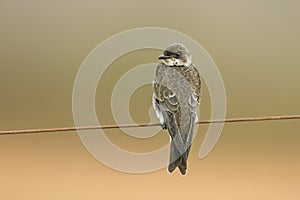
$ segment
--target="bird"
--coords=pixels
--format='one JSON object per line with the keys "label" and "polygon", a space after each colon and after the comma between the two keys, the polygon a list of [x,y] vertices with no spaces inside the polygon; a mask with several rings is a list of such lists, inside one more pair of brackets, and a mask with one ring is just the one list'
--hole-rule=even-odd
{"label": "bird", "polygon": [[174,43],[169,45],[158,58],[161,62],[157,66],[153,86],[154,90],[153,97],[153,106],[160,123],[161,127],[169,132],[170,140],[170,153],[168,169],[169,173],[171,173],[178,167],[181,174],[185,176],[187,169],[187,163],[188,157],[195,134],[195,125],[198,120],[198,109],[201,97],[201,81],[199,72],[196,67],[192,64],[192,58],[191,54],[186,47],[179,43]]}

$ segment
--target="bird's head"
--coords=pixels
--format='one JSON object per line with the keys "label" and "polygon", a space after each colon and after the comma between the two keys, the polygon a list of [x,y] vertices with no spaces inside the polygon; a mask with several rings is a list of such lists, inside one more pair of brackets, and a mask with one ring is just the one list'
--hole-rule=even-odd
{"label": "bird's head", "polygon": [[173,43],[175,44],[172,44],[164,50],[163,54],[161,56],[160,55],[158,59],[162,60],[163,63],[169,66],[187,66],[191,65],[191,55],[187,48],[183,46],[184,45],[177,43]]}

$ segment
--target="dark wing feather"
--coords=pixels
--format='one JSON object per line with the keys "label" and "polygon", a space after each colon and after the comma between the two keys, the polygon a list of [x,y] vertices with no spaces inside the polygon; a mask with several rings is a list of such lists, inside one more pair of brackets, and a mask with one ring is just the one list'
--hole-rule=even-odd
{"label": "dark wing feather", "polygon": [[201,82],[200,75],[197,69],[194,65],[190,65],[188,72],[187,70],[185,75],[184,73],[185,78],[191,83],[191,88],[193,92],[193,101],[195,98],[198,104],[200,103],[201,93]]}
{"label": "dark wing feather", "polygon": [[172,137],[176,134],[177,134],[180,123],[180,119],[179,104],[178,100],[176,96],[173,92],[163,85],[161,84],[155,83],[154,85],[156,102],[159,109],[162,113],[166,124],[168,127],[168,123],[170,126],[171,124],[172,130],[169,130],[171,137]]}
{"label": "dark wing feather", "polygon": [[191,114],[190,118],[188,131],[184,133],[185,137],[182,138],[183,135],[179,134],[181,119],[180,105],[178,100],[176,94],[164,85],[162,80],[166,74],[166,68],[163,64],[159,64],[157,68],[155,81],[154,86],[156,105],[162,113],[165,123],[165,125],[172,139],[171,142],[171,146],[169,171],[171,172],[178,166],[179,166],[181,173],[185,174],[187,159],[190,150],[190,146],[194,137],[195,130],[195,123],[197,116],[197,109],[200,102],[200,95],[201,85],[200,76],[197,70],[193,65],[187,68],[178,68],[179,72],[185,77],[185,79],[191,83],[192,94],[189,99],[189,103]]}

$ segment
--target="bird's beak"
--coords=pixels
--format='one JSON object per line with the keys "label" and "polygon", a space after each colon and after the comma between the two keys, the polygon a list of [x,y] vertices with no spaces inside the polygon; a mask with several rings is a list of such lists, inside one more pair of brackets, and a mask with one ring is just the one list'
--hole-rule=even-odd
{"label": "bird's beak", "polygon": [[167,59],[171,57],[170,56],[162,55],[161,55],[157,58],[161,60],[163,59]]}

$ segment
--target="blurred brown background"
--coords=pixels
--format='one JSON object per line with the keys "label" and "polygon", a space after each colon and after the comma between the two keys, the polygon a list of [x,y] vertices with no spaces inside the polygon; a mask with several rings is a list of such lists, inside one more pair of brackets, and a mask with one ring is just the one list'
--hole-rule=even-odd
{"label": "blurred brown background", "polygon": [[[203,45],[215,61],[223,77],[227,92],[228,108],[227,117],[243,117],[273,115],[300,114],[299,76],[300,72],[300,12],[300,2],[291,0],[219,1],[150,1],[146,2],[134,1],[13,1],[1,0],[0,5],[0,130],[73,126],[72,111],[72,89],[76,74],[82,61],[93,48],[102,41],[112,35],[128,29],[146,26],[156,26],[174,29],[189,35]],[[82,145],[76,132],[67,132],[10,136],[0,136],[0,199],[14,200],[21,199],[138,199],[263,199],[300,199],[300,121],[288,121],[256,122],[225,125],[221,138],[209,156],[202,160],[198,160],[199,149],[207,129],[206,125],[199,126],[198,132],[190,157],[188,174],[184,178],[176,171],[172,174],[168,174],[166,169],[146,174],[128,174],[110,169],[93,158]],[[114,71],[121,63],[125,67],[122,73],[139,64],[155,61],[160,52],[153,49],[128,53],[113,63],[104,80],[107,94],[111,92],[115,79],[121,75]],[[125,136],[118,130],[110,130],[106,133],[121,147],[137,152],[155,149],[169,141],[165,131],[155,137],[148,140],[134,139]],[[152,87],[146,86],[141,88],[133,95],[130,108],[132,115],[137,122],[144,122],[148,120],[148,109],[151,104]],[[108,124],[114,123],[108,106],[110,97],[100,98],[103,87],[100,82],[97,92],[97,114],[107,116],[103,122]],[[208,91],[204,89],[201,107],[201,119],[208,119],[210,115],[210,103]]]}

